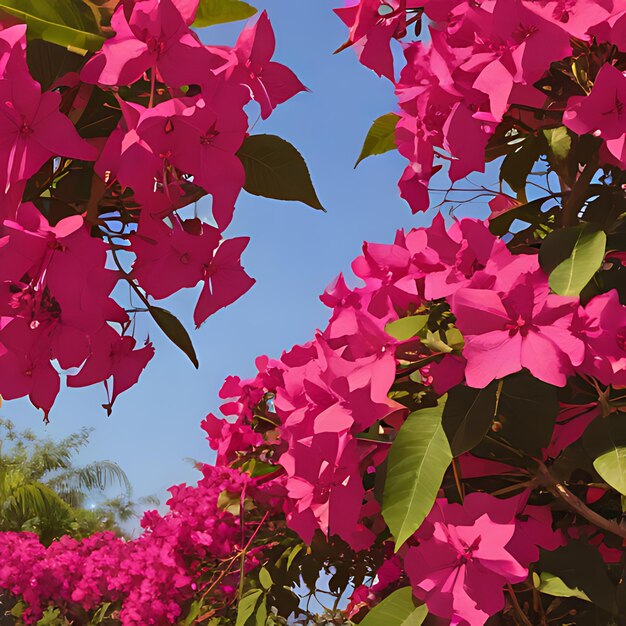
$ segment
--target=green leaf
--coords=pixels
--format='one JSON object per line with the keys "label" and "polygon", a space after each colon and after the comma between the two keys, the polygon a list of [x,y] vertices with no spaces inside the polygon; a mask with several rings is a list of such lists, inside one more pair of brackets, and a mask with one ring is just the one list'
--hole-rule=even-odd
{"label": "green leaf", "polygon": [[424,621],[428,615],[428,609],[426,605],[422,605],[415,608],[413,612],[405,619],[401,626],[421,626]]}
{"label": "green leaf", "polygon": [[541,572],[541,575],[533,574],[533,579],[539,579],[535,581],[535,586],[540,592],[557,597],[575,597],[583,600],[590,601],[589,597],[584,592],[577,588],[568,587],[560,578],[548,572]]}
{"label": "green leaf", "polygon": [[238,604],[237,617],[235,626],[245,626],[249,618],[253,616],[256,611],[258,603],[264,593],[259,589],[252,589],[242,596]]}
{"label": "green leaf", "polygon": [[[543,252],[544,261],[541,267],[545,264],[546,255],[556,255],[557,251],[552,249],[558,245],[567,257],[556,266],[549,275],[549,284],[553,292],[563,296],[578,296],[600,267],[604,257],[606,246],[606,234],[600,230],[593,230],[584,224],[572,228],[556,231],[546,238],[542,246],[542,250],[547,246],[547,252]],[[540,263],[542,258],[540,252]]]}
{"label": "green leaf", "polygon": [[568,156],[572,143],[572,139],[564,125],[553,129],[544,129],[543,133],[548,143],[549,148],[557,159],[558,160],[563,160]]}
{"label": "green leaf", "polygon": [[429,319],[428,315],[417,315],[396,320],[386,325],[385,332],[401,341],[405,341],[418,334],[425,326]]}
{"label": "green leaf", "polygon": [[294,560],[301,551],[305,548],[304,544],[298,544],[291,551],[287,560],[287,570],[289,570]]}
{"label": "green leaf", "polygon": [[396,552],[409,537],[418,529],[433,506],[445,472],[451,461],[452,457],[449,444],[442,427],[441,421],[443,403],[438,406],[417,411],[410,415],[400,429],[389,451],[387,474],[384,491],[382,512],[385,520],[396,540]]}
{"label": "green leaf", "polygon": [[582,439],[585,450],[593,460],[593,466],[604,480],[622,494],[626,495],[626,422],[621,414],[612,414],[605,418],[596,418],[587,428]]}
{"label": "green leaf", "polygon": [[538,226],[544,222],[545,216],[542,210],[543,206],[551,197],[544,197],[533,200],[530,202],[511,209],[489,220],[489,228],[493,234],[501,237],[508,233],[511,226],[516,219],[523,221],[533,226]]}
{"label": "green leaf", "polygon": [[623,495],[626,495],[626,447],[619,446],[595,459],[593,463],[595,469],[606,482]]}
{"label": "green leaf", "polygon": [[300,201],[316,209],[325,211],[315,192],[306,163],[301,155],[294,146],[282,138],[272,135],[261,134],[248,136],[237,153],[245,169],[246,179],[244,189],[251,194],[274,199]]}
{"label": "green leaf", "polygon": [[36,626],[55,626],[62,623],[61,613],[59,609],[54,609],[50,607],[45,610],[42,617],[36,622]]}
{"label": "green leaf", "polygon": [[[538,457],[550,441],[559,407],[557,388],[534,378],[530,374],[524,372],[505,377],[498,405],[498,417],[501,421],[501,429],[496,436],[532,456]],[[499,449],[498,454],[501,460],[503,451]],[[505,462],[512,462],[511,458]]]}
{"label": "green leaf", "polygon": [[196,620],[200,615],[201,611],[202,613],[203,604],[201,600],[195,600],[191,605],[188,613],[184,620],[180,624],[180,626],[191,626]]}
{"label": "green leaf", "polygon": [[514,149],[508,153],[501,165],[500,175],[500,179],[506,182],[514,192],[522,192],[525,188],[527,178],[531,171],[535,163],[546,148],[546,140],[544,136],[530,135],[520,142],[514,145]]}
{"label": "green leaf", "polygon": [[157,324],[169,339],[179,348],[185,353],[197,369],[199,366],[198,360],[191,340],[186,330],[180,321],[170,312],[162,308],[154,306],[149,306],[149,312]]}
{"label": "green leaf", "polygon": [[271,576],[268,570],[265,567],[261,567],[259,574],[259,581],[262,587],[266,590],[270,589],[272,587],[273,583]]}
{"label": "green leaf", "polygon": [[424,604],[416,608],[413,598],[411,587],[407,586],[397,590],[391,594],[369,611],[365,618],[360,622],[359,626],[420,626],[426,617],[428,612]]}
{"label": "green leaf", "polygon": [[612,612],[616,611],[615,594],[615,589],[608,575],[606,566],[597,548],[581,540],[570,540],[567,544],[553,551],[541,551],[539,566],[542,571],[547,571],[558,577],[570,588],[580,590],[587,595],[594,604],[607,611]]}
{"label": "green leaf", "polygon": [[257,9],[242,0],[201,0],[198,6],[195,19],[192,26],[196,28],[201,28],[217,24],[226,23],[246,19],[251,17],[257,13]]}
{"label": "green leaf", "polygon": [[494,381],[484,389],[477,389],[461,386],[457,386],[450,391],[443,413],[442,423],[451,447],[452,454],[457,457],[478,445],[488,431],[494,419],[496,411],[498,382]]}
{"label": "green leaf", "polygon": [[0,0],[0,12],[4,12],[16,17],[19,21],[27,24],[27,34],[30,39],[41,39],[68,48],[90,51],[98,51],[106,39],[102,35],[92,12],[86,4],[69,0],[44,1],[40,0]]}
{"label": "green leaf", "polygon": [[382,154],[392,150],[396,149],[395,136],[395,128],[400,118],[397,114],[389,113],[378,118],[374,121],[368,132],[360,154],[354,167],[356,168],[361,161],[370,156]]}
{"label": "green leaf", "polygon": [[265,626],[267,621],[268,613],[267,609],[266,596],[264,595],[258,605],[255,616],[256,626]]}

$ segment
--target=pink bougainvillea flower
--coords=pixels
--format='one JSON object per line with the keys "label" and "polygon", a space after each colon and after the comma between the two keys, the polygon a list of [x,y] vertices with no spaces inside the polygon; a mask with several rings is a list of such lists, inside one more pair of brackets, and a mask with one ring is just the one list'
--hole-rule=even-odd
{"label": "pink bougainvillea flower", "polygon": [[451,308],[457,318],[457,324],[465,339],[463,354],[467,361],[466,374],[467,384],[472,387],[483,388],[492,381],[526,368],[538,379],[557,386],[564,386],[569,375],[573,374],[575,366],[580,365],[584,356],[584,344],[572,331],[572,320],[577,308],[576,299],[548,294],[544,274],[540,271],[523,275],[506,294],[483,289],[462,288],[451,297]]}
{"label": "pink bougainvillea flower", "polygon": [[584,312],[580,311],[580,322],[583,326],[579,334],[585,344],[586,351],[584,360],[580,367],[582,371],[597,378],[606,385],[626,386],[626,306],[621,304],[616,289],[594,297],[585,307]]}
{"label": "pink bougainvillea flower", "polygon": [[422,7],[422,3],[417,0],[348,0],[345,7],[333,10],[350,30],[349,38],[346,47],[350,45],[354,47],[361,63],[374,71],[379,75],[394,80],[393,58],[389,43],[393,38],[400,39],[406,35],[407,10],[415,10]]}
{"label": "pink bougainvillea flower", "polygon": [[13,399],[28,395],[34,407],[44,410],[45,421],[60,389],[59,375],[50,363],[50,355],[47,349],[48,343],[45,339],[44,328],[33,328],[26,319],[19,318],[11,321],[0,330],[0,393],[4,399]]}
{"label": "pink bougainvillea flower", "polygon": [[0,31],[0,77],[4,75],[10,60],[16,65],[21,65],[22,70],[27,71],[26,66],[26,24],[16,24],[16,25],[5,28]]}
{"label": "pink bougainvillea flower", "polygon": [[239,237],[222,241],[213,258],[206,267],[204,273],[205,282],[193,315],[195,324],[198,328],[208,317],[220,309],[231,304],[241,297],[257,282],[247,274],[241,264],[241,256],[249,241],[249,237]]}
{"label": "pink bougainvillea flower", "polygon": [[220,234],[217,229],[196,219],[181,221],[172,215],[172,228],[151,215],[141,220],[139,229],[133,240],[131,248],[137,256],[133,266],[133,275],[148,294],[158,299],[167,297],[181,289],[192,287],[204,280],[204,285],[194,312],[194,319],[198,327],[211,315],[220,309],[231,304],[249,290],[255,281],[247,275],[241,264],[241,256],[250,239],[245,236],[220,242]]}
{"label": "pink bougainvillea flower", "polygon": [[571,130],[580,135],[588,133],[603,139],[609,153],[622,168],[626,167],[626,76],[611,64],[605,63],[599,70],[591,92],[588,96],[574,96],[569,99],[567,108],[563,115],[564,124]]}
{"label": "pink bougainvillea flower", "polygon": [[247,91],[244,87],[227,83],[221,77],[212,82],[212,91],[205,90],[201,98],[182,98],[166,101],[144,112],[137,128],[137,134],[149,145],[153,152],[186,174],[193,175],[193,183],[202,187],[213,196],[212,210],[219,227],[223,230],[231,221],[235,202],[245,182],[244,168],[236,153],[245,138],[248,127],[248,120],[243,108],[248,99]]}
{"label": "pink bougainvillea flower", "polygon": [[260,105],[262,118],[266,119],[277,106],[303,91],[308,90],[289,68],[279,63],[270,61],[275,49],[275,36],[267,12],[263,11],[256,22],[242,31],[233,50],[237,63],[234,76],[236,80],[248,86],[253,97]]}
{"label": "pink bougainvillea flower", "polygon": [[430,612],[436,615],[453,619],[453,623],[466,626],[481,624],[504,607],[503,585],[507,582],[520,582],[526,578],[527,572],[504,548],[515,532],[515,524],[494,524],[486,513],[471,526],[452,526],[436,523],[431,540],[409,550],[405,560],[405,567],[412,583],[415,595],[425,602]]}
{"label": "pink bougainvillea flower", "polygon": [[174,216],[170,220],[172,228],[165,224],[162,220],[148,215],[140,220],[139,228],[132,240],[131,249],[136,256],[133,266],[132,275],[146,292],[157,299],[165,298],[182,289],[193,287],[204,278],[206,269],[211,262],[220,240],[220,234],[217,229],[196,219],[183,221]]}
{"label": "pink bougainvillea flower", "polygon": [[[528,571],[509,550],[508,546],[516,532],[516,525],[512,514],[506,522],[493,518],[492,512],[498,509],[500,501],[490,496],[489,506],[477,512],[469,509],[475,494],[470,494],[466,499],[464,506],[449,504],[444,500],[438,500],[425,522],[416,535],[420,542],[418,547],[411,547],[405,555],[404,565],[412,585],[414,594],[427,605],[430,612],[438,616],[451,619],[452,623],[462,626],[481,624],[504,607],[504,595],[502,589],[506,583],[517,583],[526,579]],[[510,505],[502,504],[509,511]]]}
{"label": "pink bougainvillea flower", "polygon": [[95,160],[98,151],[80,137],[70,120],[59,111],[61,96],[56,92],[42,92],[39,84],[20,66],[13,70],[10,63],[4,79],[0,80],[0,188],[6,193],[12,184],[30,178],[50,158],[57,155],[86,160]]}
{"label": "pink bougainvillea flower", "polygon": [[113,378],[113,388],[108,407],[110,409],[119,394],[136,384],[141,373],[154,355],[154,349],[148,341],[143,348],[135,350],[136,340],[129,336],[120,336],[110,325],[106,325],[90,339],[90,354],[78,374],[68,376],[66,384],[70,387],[83,387]]}
{"label": "pink bougainvillea flower", "polygon": [[172,0],[137,0],[131,3],[120,3],[111,19],[111,26],[116,35],[105,42],[102,48],[81,70],[81,80],[87,83],[114,86],[128,85],[138,80],[148,69],[158,73],[159,79],[174,87],[191,83],[198,72],[198,51],[204,52],[202,44],[190,29]]}

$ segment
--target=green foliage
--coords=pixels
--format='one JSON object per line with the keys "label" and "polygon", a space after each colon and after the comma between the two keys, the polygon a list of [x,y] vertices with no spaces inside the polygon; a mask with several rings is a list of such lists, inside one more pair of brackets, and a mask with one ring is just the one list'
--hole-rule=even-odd
{"label": "green foliage", "polygon": [[500,178],[510,186],[513,191],[517,193],[520,200],[525,201],[525,189],[527,179],[534,165],[539,158],[546,151],[546,138],[542,135],[528,135],[517,143],[512,151],[509,152],[502,163],[500,171]]}
{"label": "green foliage", "polygon": [[385,331],[390,335],[401,341],[407,340],[418,334],[426,325],[429,319],[427,315],[417,315],[403,318],[391,322],[385,327]]}
{"label": "green foliage", "polygon": [[197,370],[199,366],[198,359],[191,339],[183,324],[170,312],[165,309],[148,304],[148,310],[153,319],[165,334],[189,359]]}
{"label": "green foliage", "polygon": [[420,626],[428,614],[427,607],[423,605],[416,607],[413,598],[411,587],[404,587],[397,590],[391,594],[369,611],[365,618],[360,622],[359,626]]}
{"label": "green foliage", "polygon": [[540,569],[560,578],[567,587],[580,590],[594,603],[603,609],[611,613],[616,612],[615,589],[607,573],[606,566],[601,556],[595,547],[581,540],[570,540],[568,544],[553,551],[542,551],[539,563]]}
{"label": "green foliage", "polygon": [[382,510],[383,516],[396,541],[396,552],[411,535],[418,529],[433,506],[445,472],[453,457],[441,423],[444,400],[439,406],[419,410],[410,415],[400,429],[389,452]]}
{"label": "green foliage", "polygon": [[361,161],[370,156],[382,154],[392,150],[396,149],[395,136],[395,130],[400,117],[394,113],[389,113],[378,118],[374,121],[368,132],[360,154],[356,162],[355,169]]}
{"label": "green foliage", "polygon": [[196,28],[201,28],[217,24],[226,23],[246,19],[255,15],[257,9],[242,0],[200,0],[193,25]]}
{"label": "green foliage", "polygon": [[554,231],[543,242],[540,253],[540,261],[544,269],[549,275],[549,283],[552,291],[563,296],[578,296],[600,267],[604,257],[606,246],[606,235],[603,231],[582,224],[575,227]]}
{"label": "green foliage", "polygon": [[86,51],[95,51],[101,48],[105,40],[101,33],[99,25],[91,9],[83,2],[75,0],[54,0],[54,2],[43,2],[39,0],[0,0],[0,12],[4,12],[27,24],[27,36],[32,39],[41,39],[68,48]]}
{"label": "green foliage", "polygon": [[481,442],[496,417],[499,397],[503,382],[494,382],[483,389],[475,389],[463,386],[458,386],[450,390],[443,413],[443,426],[449,441],[452,453],[456,457],[472,449]]}
{"label": "green foliage", "polygon": [[572,139],[565,125],[550,129],[544,129],[543,133],[547,141],[550,150],[557,160],[562,160],[567,158],[572,145]]}
{"label": "green foliage", "polygon": [[503,381],[494,422],[494,432],[489,434],[491,441],[483,441],[473,450],[476,455],[492,458],[495,452],[501,460],[518,466],[523,460],[519,453],[507,452],[505,448],[492,442],[496,440],[514,448],[526,455],[537,458],[541,456],[541,450],[549,444],[559,407],[556,387],[542,382],[523,372],[506,377]]}
{"label": "green foliage", "polygon": [[[18,431],[10,421],[0,420],[0,428],[3,434],[0,450],[0,530],[7,531],[27,530],[38,533],[43,542],[47,543],[64,534],[81,537],[106,529],[121,533],[118,524],[127,520],[134,515],[135,504],[129,499],[130,485],[125,474],[118,465],[110,461],[94,462],[84,466],[75,466],[74,457],[89,441],[90,430],[84,429],[58,442],[38,439],[30,430]],[[84,508],[88,496],[102,498],[111,486],[122,486],[125,496],[102,501],[100,505],[92,509]]]}
{"label": "green foliage", "polygon": [[248,136],[239,151],[238,155],[244,166],[246,174],[245,190],[254,195],[275,199],[299,201],[319,210],[325,210],[315,192],[306,163],[296,148],[284,139],[273,135],[262,134]]}
{"label": "green foliage", "polygon": [[259,589],[252,589],[245,593],[241,598],[238,604],[236,624],[235,626],[245,626],[253,615],[254,615],[262,601],[263,591]]}
{"label": "green foliage", "polygon": [[579,589],[569,587],[558,577],[548,572],[541,572],[540,576],[534,573],[534,580],[536,588],[541,592],[556,597],[573,597],[585,600],[586,601],[590,601],[587,595]]}
{"label": "green foliage", "polygon": [[583,446],[593,461],[593,466],[600,476],[610,485],[622,494],[626,495],[626,422],[622,414],[617,413],[601,419],[594,420],[585,431],[583,438]]}

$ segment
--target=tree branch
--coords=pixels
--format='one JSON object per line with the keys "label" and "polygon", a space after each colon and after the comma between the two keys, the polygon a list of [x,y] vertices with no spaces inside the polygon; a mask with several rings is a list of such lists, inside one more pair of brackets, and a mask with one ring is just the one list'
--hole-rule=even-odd
{"label": "tree branch", "polygon": [[605,531],[626,539],[626,527],[605,518],[591,509],[570,491],[550,473],[549,469],[540,461],[536,473],[536,477],[539,483],[547,489],[556,497],[564,501],[567,506],[593,524]]}

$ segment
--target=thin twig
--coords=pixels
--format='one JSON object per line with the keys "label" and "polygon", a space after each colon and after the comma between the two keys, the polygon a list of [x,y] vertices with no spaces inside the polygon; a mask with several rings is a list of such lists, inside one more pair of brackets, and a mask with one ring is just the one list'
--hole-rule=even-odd
{"label": "thin twig", "polygon": [[538,467],[535,474],[540,484],[550,491],[554,496],[562,500],[574,511],[602,530],[626,539],[626,527],[623,526],[611,520],[605,518],[591,509],[570,491],[565,486],[564,484],[556,479],[542,462],[538,462]]}
{"label": "thin twig", "polygon": [[533,626],[533,625],[528,618],[520,606],[515,593],[511,584],[507,582],[507,589],[511,599],[512,603],[517,615],[525,626]]}

